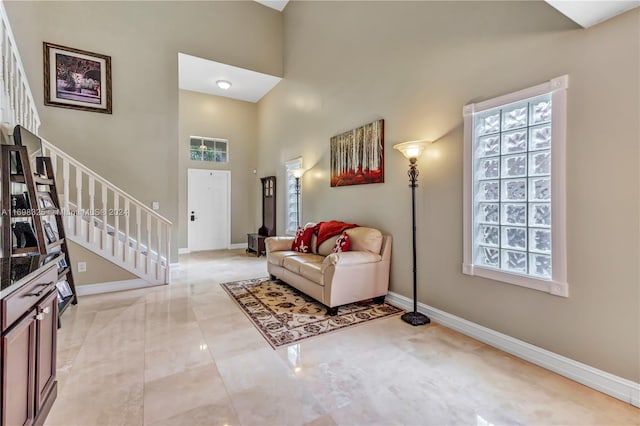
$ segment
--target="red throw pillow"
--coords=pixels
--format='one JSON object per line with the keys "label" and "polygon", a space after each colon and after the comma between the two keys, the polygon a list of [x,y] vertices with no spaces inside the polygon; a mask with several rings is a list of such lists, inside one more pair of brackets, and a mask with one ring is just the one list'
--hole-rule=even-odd
{"label": "red throw pillow", "polygon": [[300,226],[296,232],[295,238],[292,244],[291,251],[297,251],[303,253],[310,253],[310,246],[312,238],[314,231],[314,227],[302,228]]}
{"label": "red throw pillow", "polygon": [[348,234],[344,231],[337,239],[335,244],[331,252],[334,253],[339,253],[349,251],[350,247],[350,240]]}

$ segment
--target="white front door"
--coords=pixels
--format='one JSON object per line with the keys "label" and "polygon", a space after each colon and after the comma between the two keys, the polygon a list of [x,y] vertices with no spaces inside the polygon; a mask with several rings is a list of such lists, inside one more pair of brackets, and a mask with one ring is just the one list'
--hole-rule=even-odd
{"label": "white front door", "polygon": [[230,242],[230,172],[198,169],[188,169],[188,246],[190,251],[214,250],[219,249],[228,249]]}

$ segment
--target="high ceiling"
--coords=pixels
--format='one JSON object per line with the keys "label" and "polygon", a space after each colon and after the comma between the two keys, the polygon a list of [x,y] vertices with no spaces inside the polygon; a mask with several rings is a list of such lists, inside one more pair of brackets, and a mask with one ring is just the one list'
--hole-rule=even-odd
{"label": "high ceiling", "polygon": [[[179,85],[180,89],[195,91],[220,96],[252,102],[257,102],[274,87],[278,84],[281,78],[181,53],[179,53]],[[640,6],[640,0],[544,0],[550,5],[575,22],[585,28],[592,26],[632,9]],[[290,0],[254,0],[263,5],[282,12]],[[223,90],[216,85],[216,80],[225,80],[231,82],[232,86],[227,90]]]}
{"label": "high ceiling", "polygon": [[640,6],[640,0],[593,0],[589,1],[565,0],[544,0],[549,4],[569,18],[583,27],[586,28],[607,20],[624,12]]}
{"label": "high ceiling", "polygon": [[288,3],[289,0],[255,0],[255,1],[273,9],[277,10],[281,12],[285,8]]}
{"label": "high ceiling", "polygon": [[[276,85],[280,82],[281,78],[229,65],[190,55],[179,53],[179,89],[188,90],[236,99],[251,102],[257,102]],[[219,79],[230,82],[232,86],[226,90],[221,89],[216,83]]]}

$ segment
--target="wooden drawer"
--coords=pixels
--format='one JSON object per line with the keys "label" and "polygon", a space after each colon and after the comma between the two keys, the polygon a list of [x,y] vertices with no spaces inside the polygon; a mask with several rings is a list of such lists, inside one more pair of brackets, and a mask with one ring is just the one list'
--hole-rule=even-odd
{"label": "wooden drawer", "polygon": [[52,262],[51,267],[45,272],[35,278],[2,300],[2,320],[1,328],[3,332],[35,305],[52,290],[56,288],[57,276],[58,278],[56,263]]}

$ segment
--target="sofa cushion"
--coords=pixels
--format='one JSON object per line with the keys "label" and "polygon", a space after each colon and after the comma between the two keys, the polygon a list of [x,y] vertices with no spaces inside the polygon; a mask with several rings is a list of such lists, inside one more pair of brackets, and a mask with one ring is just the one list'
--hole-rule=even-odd
{"label": "sofa cushion", "polygon": [[291,247],[291,250],[303,253],[311,253],[311,242],[313,235],[314,231],[313,227],[304,228],[298,227],[294,240]]}
{"label": "sofa cushion", "polygon": [[315,263],[322,264],[325,257],[320,255],[310,254],[305,253],[305,254],[296,253],[296,254],[292,256],[288,256],[284,258],[282,266],[286,269],[292,272],[299,274],[300,272],[300,265],[306,263]]}
{"label": "sofa cushion", "polygon": [[321,269],[322,263],[301,263],[300,266],[300,275],[320,285],[324,285],[322,277],[323,275]]}
{"label": "sofa cushion", "polygon": [[345,252],[350,250],[350,239],[347,233],[343,232],[337,239],[335,245],[332,250],[332,253],[340,253]]}
{"label": "sofa cushion", "polygon": [[289,251],[284,251],[270,252],[268,256],[267,256],[269,264],[270,263],[282,267],[285,258],[291,256],[299,255],[300,253],[295,251],[287,250]]}
{"label": "sofa cushion", "polygon": [[366,251],[377,254],[380,254],[383,239],[382,234],[379,230],[373,228],[363,227],[355,227],[357,228],[352,228],[345,231],[349,236],[351,244],[350,251]]}

